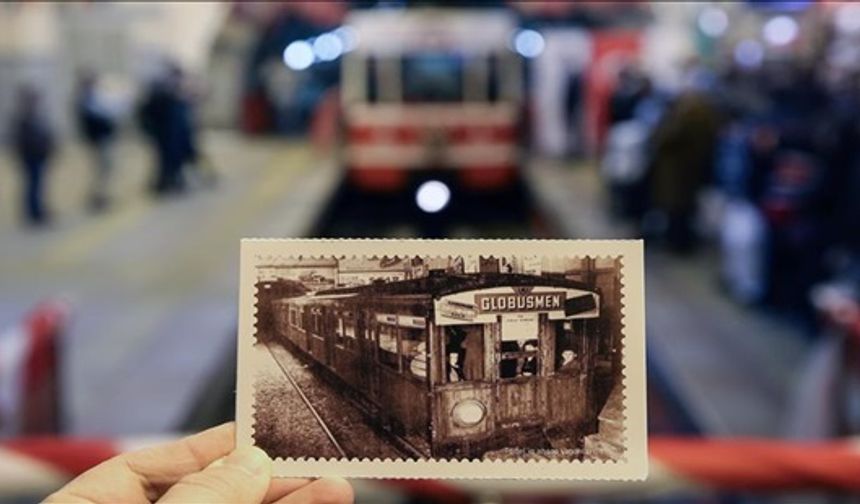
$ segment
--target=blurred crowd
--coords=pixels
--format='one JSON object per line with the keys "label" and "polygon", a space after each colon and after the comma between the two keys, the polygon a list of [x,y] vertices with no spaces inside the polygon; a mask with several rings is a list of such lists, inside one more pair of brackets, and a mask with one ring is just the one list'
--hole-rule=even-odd
{"label": "blurred crowd", "polygon": [[860,432],[858,348],[860,341],[860,201],[860,71],[841,71],[820,60],[807,65],[793,59],[778,59],[754,68],[733,65],[719,72],[691,60],[686,66],[682,90],[671,93],[656,88],[646,74],[632,65],[622,70],[609,104],[610,125],[601,170],[609,190],[612,215],[635,224],[648,243],[684,256],[708,249],[718,254],[721,285],[730,297],[743,304],[763,307],[789,318],[817,342],[801,382],[792,435],[819,437]]}
{"label": "blurred crowd", "polygon": [[[115,152],[118,132],[130,114],[151,148],[153,163],[149,189],[153,195],[160,196],[185,192],[190,176],[211,184],[216,174],[199,149],[194,114],[196,95],[180,66],[166,62],[161,73],[146,86],[131,114],[128,105],[107,91],[97,74],[85,68],[79,72],[74,100],[70,105],[79,138],[89,151],[92,170],[85,205],[95,213],[106,211],[111,203],[111,184],[116,166]],[[21,219],[24,225],[37,227],[51,222],[50,202],[46,200],[46,180],[50,175],[57,147],[57,135],[44,109],[43,90],[33,82],[20,85],[9,127],[11,149],[17,161],[21,182]]]}

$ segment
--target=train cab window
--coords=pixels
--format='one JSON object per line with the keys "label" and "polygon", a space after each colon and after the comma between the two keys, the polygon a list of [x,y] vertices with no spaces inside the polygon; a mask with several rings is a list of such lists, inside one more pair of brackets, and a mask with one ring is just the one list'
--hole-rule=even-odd
{"label": "train cab window", "polygon": [[446,337],[445,345],[447,358],[446,365],[446,382],[451,382],[484,380],[484,340],[483,325],[476,325],[463,325],[446,327],[445,333]]}
{"label": "train cab window", "polygon": [[526,340],[524,341],[501,341],[501,356],[499,370],[499,377],[502,379],[510,379],[537,375],[540,368],[539,363],[538,340]]}
{"label": "train cab window", "polygon": [[396,326],[385,324],[380,324],[378,332],[379,361],[383,364],[394,369],[398,369],[397,332]]}
{"label": "train cab window", "polygon": [[464,63],[461,57],[455,54],[443,53],[421,53],[404,57],[402,61],[402,81],[404,102],[458,102],[463,100]]}

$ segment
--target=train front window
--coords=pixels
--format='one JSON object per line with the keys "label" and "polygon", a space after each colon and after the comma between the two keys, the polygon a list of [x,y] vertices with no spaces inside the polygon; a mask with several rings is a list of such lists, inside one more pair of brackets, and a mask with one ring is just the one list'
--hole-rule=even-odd
{"label": "train front window", "polygon": [[403,58],[402,63],[402,74],[403,98],[405,102],[419,103],[428,102],[459,102],[463,100],[463,61],[461,57],[453,54],[443,53],[422,53],[420,54],[412,54]]}
{"label": "train front window", "polygon": [[512,379],[520,377],[535,376],[538,374],[540,368],[539,361],[539,344],[537,339],[517,341],[501,341],[501,356],[499,370],[499,377],[502,379]]}
{"label": "train front window", "polygon": [[446,382],[451,383],[462,381],[476,381],[484,379],[484,326],[480,324],[466,325],[448,326],[445,330],[446,341],[445,346],[447,359],[445,364]]}

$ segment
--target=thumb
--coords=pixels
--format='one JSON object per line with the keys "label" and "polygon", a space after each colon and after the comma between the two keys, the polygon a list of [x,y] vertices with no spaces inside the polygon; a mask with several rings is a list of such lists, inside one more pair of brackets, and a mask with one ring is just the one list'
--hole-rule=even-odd
{"label": "thumb", "polygon": [[214,462],[202,471],[185,476],[168,490],[158,502],[163,503],[197,503],[226,504],[240,502],[261,503],[270,485],[271,473],[271,461],[261,449],[251,446],[240,446],[227,456]]}

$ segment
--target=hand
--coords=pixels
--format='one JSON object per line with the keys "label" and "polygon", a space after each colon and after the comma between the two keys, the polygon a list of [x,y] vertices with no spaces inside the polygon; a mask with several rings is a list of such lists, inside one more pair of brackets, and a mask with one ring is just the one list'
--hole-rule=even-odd
{"label": "hand", "polygon": [[330,504],[353,502],[352,488],[345,480],[333,478],[315,480],[303,479],[271,479],[271,459],[258,447],[242,446],[235,448],[235,427],[232,422],[174,442],[120,455],[102,463],[82,474],[46,499],[47,503],[167,503],[186,503],[195,502],[216,504],[225,503]]}

